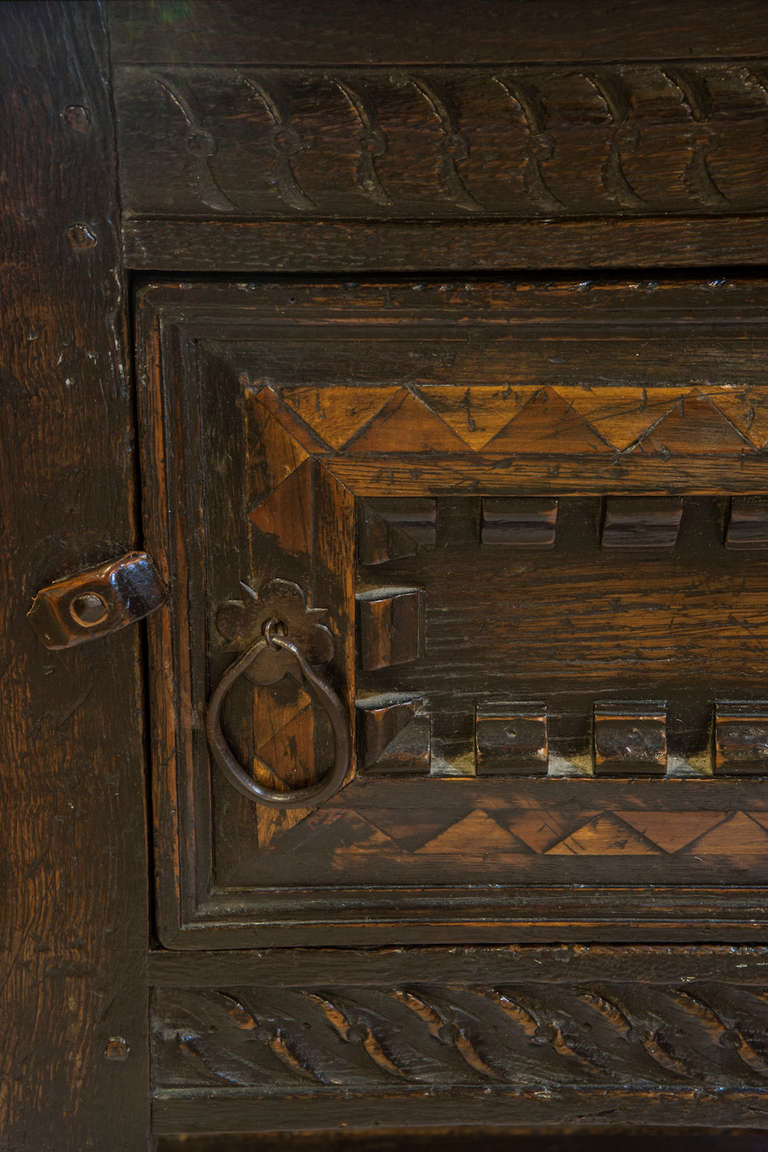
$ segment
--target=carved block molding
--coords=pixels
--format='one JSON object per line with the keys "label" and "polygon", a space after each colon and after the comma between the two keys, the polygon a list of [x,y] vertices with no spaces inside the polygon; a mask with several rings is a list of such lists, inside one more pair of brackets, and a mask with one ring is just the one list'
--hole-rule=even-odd
{"label": "carved block molding", "polygon": [[526,704],[518,702],[509,704],[478,705],[475,716],[475,760],[478,775],[519,773],[524,774],[545,774],[549,765],[547,704]]}
{"label": "carved block molding", "polygon": [[400,693],[356,701],[357,714],[359,769],[364,772],[422,775],[429,773],[431,765],[431,731],[430,716],[418,713],[421,700]]}
{"label": "carved block molding", "polygon": [[608,704],[596,704],[594,711],[594,761],[596,773],[614,775],[635,774],[663,775],[667,767],[667,716],[665,703],[613,702]]}
{"label": "carved block molding", "polygon": [[715,713],[715,769],[718,774],[749,775],[766,775],[768,771],[768,702],[764,701],[716,704]]}
{"label": "carved block molding", "polygon": [[603,548],[628,549],[672,548],[676,544],[683,508],[682,498],[649,497],[645,498],[609,497],[606,501],[605,516],[602,535]]}
{"label": "carved block molding", "polygon": [[734,497],[731,502],[731,507],[725,542],[727,548],[736,550],[761,549],[768,547],[768,500],[764,497]]}

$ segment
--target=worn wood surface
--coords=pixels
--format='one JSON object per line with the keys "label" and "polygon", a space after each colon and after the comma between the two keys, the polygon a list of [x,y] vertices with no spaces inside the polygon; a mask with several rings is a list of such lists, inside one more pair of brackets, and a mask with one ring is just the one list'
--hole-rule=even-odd
{"label": "worn wood surface", "polygon": [[[150,630],[158,926],[167,949],[150,955],[155,1027],[154,1133],[238,1133],[429,1125],[704,1124],[766,1127],[765,950],[734,943],[765,939],[768,802],[765,798],[764,506],[766,498],[765,283],[743,269],[768,262],[764,130],[768,113],[768,32],[757,2],[574,6],[463,0],[445,21],[443,4],[336,3],[110,2],[126,263],[136,269],[236,273],[232,283],[153,285],[138,295],[145,526],[174,598]],[[3,924],[1,1147],[9,1152],[144,1148],[148,1134],[145,850],[139,636],[131,630],[70,652],[45,654],[22,616],[40,585],[138,546],[110,86],[100,4],[2,5],[5,303],[3,494],[7,529],[3,801],[9,868]],[[299,580],[338,637],[332,680],[360,734],[358,775],[318,811],[255,809],[208,769],[202,723],[207,695],[229,659],[215,610],[260,575]],[[261,693],[239,686],[228,719],[238,751],[261,759],[266,784],[292,788],[318,776],[330,739],[306,694],[284,685]],[[423,274],[511,268],[579,268],[575,280],[444,284]],[[595,281],[588,268],[710,266],[706,274]],[[498,948],[506,938],[548,942],[568,936],[615,946]],[[349,285],[352,272],[415,271],[419,281]],[[335,274],[335,281],[251,283],[261,271]],[[629,947],[637,939],[730,941],[723,947]],[[369,615],[355,656],[355,592]],[[279,942],[303,947],[253,954],[242,947]],[[570,644],[572,668],[552,656]]]}
{"label": "worn wood surface", "polygon": [[762,266],[768,262],[768,222],[760,215],[726,217],[581,220],[391,222],[345,221],[277,221],[126,219],[122,230],[126,265],[136,269],[174,272],[317,272],[336,275],[410,271],[419,276],[427,272],[557,268],[572,269],[685,267]]}
{"label": "worn wood surface", "polygon": [[514,1139],[514,1128],[584,1125],[590,1127],[620,1121],[629,1128],[657,1127],[675,1122],[684,1127],[695,1125],[733,1127],[748,1122],[759,1125],[764,1117],[765,1094],[759,1091],[725,1092],[695,1088],[643,1091],[593,1087],[580,1089],[554,1087],[524,1092],[505,1090],[472,1093],[455,1088],[446,1093],[418,1090],[408,1095],[392,1091],[373,1100],[369,1093],[338,1093],[319,1104],[305,1097],[280,1096],[253,1100],[232,1093],[211,1099],[200,1096],[188,1101],[169,1101],[154,1105],[157,1133],[192,1132],[254,1132],[263,1124],[269,1132],[336,1131],[342,1111],[348,1130],[369,1130],[373,1107],[393,1127],[444,1126],[447,1108],[456,1109],[467,1129],[482,1129],[489,1126],[508,1129],[508,1139]]}
{"label": "worn wood surface", "polygon": [[188,0],[182,6],[170,0],[149,4],[142,0],[111,0],[110,11],[114,59],[117,64],[269,64],[325,65],[337,63],[372,64],[511,63],[584,60],[625,60],[752,57],[768,52],[768,33],[760,19],[761,6],[753,0],[717,0],[703,9],[698,0],[680,0],[672,7],[657,0],[629,0],[619,11],[610,0],[600,0],[587,7],[554,5],[533,0],[482,0],[453,2],[450,21],[441,0],[427,0],[417,11],[404,0],[367,0],[365,21],[355,0],[340,0],[329,12],[308,0],[264,0],[257,13],[248,0]]}
{"label": "worn wood surface", "polygon": [[697,1122],[706,1123],[719,1093],[724,1117],[742,1111],[756,1127],[764,1127],[765,1034],[764,949],[736,948],[559,948],[419,949],[353,953],[336,951],[185,956],[159,955],[152,961],[155,1111],[160,1132],[182,1124],[192,1131],[246,1131],[261,1107],[274,1128],[338,1127],[340,1107],[348,1129],[396,1123],[401,1114],[434,1121],[442,1108],[444,1123],[478,1124],[482,1106],[487,1109],[484,1123],[521,1124],[526,1114],[541,1122],[614,1123],[618,1114],[639,1118],[642,1105],[651,1123],[667,1107],[666,1123],[690,1123],[695,1100]]}
{"label": "worn wood surface", "polygon": [[101,7],[92,3],[10,3],[0,8],[0,149],[3,154],[2,412],[2,490],[4,537],[2,616],[4,705],[0,716],[3,885],[2,914],[0,1146],[12,1152],[135,1151],[143,1146],[147,1125],[144,961],[147,927],[139,638],[135,628],[60,654],[46,651],[24,617],[36,591],[54,579],[119,556],[136,543],[130,391],[126,365],[125,299],[117,235],[117,192],[110,102],[105,83],[106,49]]}
{"label": "worn wood surface", "polygon": [[[431,1130],[361,1132],[351,1133],[338,1132],[253,1135],[228,1135],[164,1137],[158,1141],[157,1152],[283,1152],[288,1147],[294,1152],[398,1152],[402,1149],[414,1152],[465,1152],[476,1149],[480,1141],[487,1152],[509,1152],[510,1133],[483,1127],[466,1131],[436,1128]],[[650,1141],[661,1152],[757,1152],[764,1152],[764,1134],[754,1130],[737,1130],[671,1129],[667,1127],[636,1129],[577,1129],[571,1128],[527,1130],[518,1128],[514,1134],[515,1152],[602,1152],[615,1148],[617,1140],[630,1152],[644,1152]]]}
{"label": "worn wood surface", "polygon": [[731,215],[766,211],[766,163],[757,141],[768,117],[767,61],[735,61],[727,65],[692,61],[685,63],[458,68],[321,69],[317,70],[184,67],[118,68],[115,80],[125,212],[132,218],[278,217],[452,219]]}
{"label": "worn wood surface", "polygon": [[448,22],[434,0],[415,14],[407,3],[369,5],[365,21],[351,4],[336,5],[332,14],[302,2],[253,6],[198,0],[185,4],[111,3],[127,260],[135,268],[316,270],[623,266],[765,262],[768,247],[765,156],[759,142],[768,116],[767,56],[761,7],[755,0],[702,10],[689,0],[673,8],[645,4],[572,6],[497,0],[454,6]]}
{"label": "worn wood surface", "polygon": [[651,976],[662,983],[683,986],[694,973],[697,980],[725,984],[736,977],[746,985],[761,985],[768,957],[765,946],[718,945],[703,947],[672,945],[632,945],[617,950],[608,945],[572,946],[559,944],[544,946],[509,945],[504,947],[394,947],[380,950],[358,949],[280,949],[219,951],[199,950],[191,955],[178,950],[152,950],[149,955],[149,982],[155,988],[193,989],[255,985],[273,989],[321,982],[338,983],[348,978],[357,987],[382,986],[402,980],[418,984],[435,978],[435,961],[440,963],[439,977],[447,984],[470,984],[481,970],[498,982],[609,982],[614,979],[641,983]]}
{"label": "worn wood surface", "polygon": [[[168,693],[169,639],[151,622],[158,718],[169,748],[205,708],[206,694],[231,656],[205,625],[242,578],[256,588],[267,575],[298,580],[318,608],[329,607],[338,642],[334,669],[359,724],[357,776],[319,809],[263,813],[211,770],[199,741],[155,770],[162,939],[173,946],[218,943],[479,940],[567,933],[581,939],[690,932],[708,939],[744,932],[754,913],[713,893],[693,908],[685,894],[692,886],[765,881],[768,810],[763,781],[745,779],[711,748],[715,705],[760,699],[766,647],[762,609],[768,575],[760,553],[725,547],[732,484],[765,491],[766,401],[761,384],[765,286],[761,280],[700,280],[468,283],[149,285],[139,293],[145,413],[165,411],[163,431],[145,420],[147,508],[170,481],[169,521],[151,514],[146,527],[177,591],[167,613],[179,637],[192,627],[192,677],[177,655],[176,704]],[[244,681],[226,719],[243,764],[255,752],[288,785],[321,768],[326,750],[317,722],[310,756],[309,703],[289,685],[263,691],[254,727],[243,724],[254,689]],[[546,761],[516,772],[514,740],[527,703],[539,719],[534,751],[546,745]],[[486,774],[485,712],[498,713],[495,771]],[[675,928],[659,927],[653,898],[681,905]]]}

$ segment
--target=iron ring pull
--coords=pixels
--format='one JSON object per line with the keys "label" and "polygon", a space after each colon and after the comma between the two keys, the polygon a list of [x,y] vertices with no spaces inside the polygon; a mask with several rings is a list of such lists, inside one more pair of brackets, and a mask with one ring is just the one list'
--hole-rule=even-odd
{"label": "iron ring pull", "polygon": [[[350,761],[350,742],[345,709],[334,689],[314,671],[298,647],[287,638],[276,634],[269,621],[260,637],[228,667],[211,696],[206,715],[206,732],[210,748],[216,762],[233,786],[248,799],[276,807],[289,808],[313,806],[331,797],[341,786],[347,774]],[[276,647],[288,651],[294,657],[301,679],[317,702],[325,711],[331,723],[335,745],[334,762],[324,777],[317,783],[287,791],[280,791],[262,785],[243,768],[229,746],[221,726],[221,712],[224,700],[235,682],[267,647]]]}

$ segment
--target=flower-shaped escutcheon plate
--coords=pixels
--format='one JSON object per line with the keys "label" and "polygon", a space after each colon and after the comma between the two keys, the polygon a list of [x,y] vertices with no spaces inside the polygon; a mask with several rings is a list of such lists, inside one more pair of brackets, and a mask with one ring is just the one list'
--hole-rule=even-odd
{"label": "flower-shaped escutcheon plate", "polygon": [[[300,650],[309,664],[316,667],[326,664],[333,658],[334,648],[332,633],[322,621],[327,615],[327,610],[308,608],[304,591],[295,583],[278,578],[263,584],[258,593],[241,581],[244,594],[243,601],[226,601],[216,612],[216,629],[226,641],[226,651],[242,652],[264,638],[267,624],[272,621],[276,633],[288,639]],[[267,645],[243,674],[254,684],[264,686],[275,683],[295,669],[295,658],[288,650]]]}

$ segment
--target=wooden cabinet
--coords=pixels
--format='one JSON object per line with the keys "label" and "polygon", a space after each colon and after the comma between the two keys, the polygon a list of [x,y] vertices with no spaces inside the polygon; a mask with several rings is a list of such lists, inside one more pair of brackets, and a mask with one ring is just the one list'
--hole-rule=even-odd
{"label": "wooden cabinet", "polygon": [[[768,731],[764,683],[768,508],[763,459],[762,318],[768,293],[763,280],[603,280],[587,285],[572,281],[147,284],[137,296],[146,543],[171,591],[169,606],[149,620],[160,940],[169,947],[376,944],[580,939],[749,939],[759,930],[768,843],[768,797],[762,786]],[[261,632],[270,615],[286,614],[283,631],[305,651],[337,698],[352,752],[331,796],[301,805],[302,791],[323,781],[338,750],[325,699],[309,688],[291,653],[274,669]],[[217,726],[236,775],[208,753],[205,719],[216,684],[253,643],[265,646],[226,692]],[[278,790],[267,802],[247,789],[255,771],[257,785]]]}
{"label": "wooden cabinet", "polygon": [[768,32],[760,4],[562,6],[523,0],[444,3],[112,2],[3,5],[6,238],[4,507],[8,524],[4,738],[9,910],[4,915],[8,1152],[192,1147],[208,1133],[223,1152],[249,1133],[394,1129],[700,1126],[764,1128],[768,1094],[768,685],[768,393],[766,389]]}

